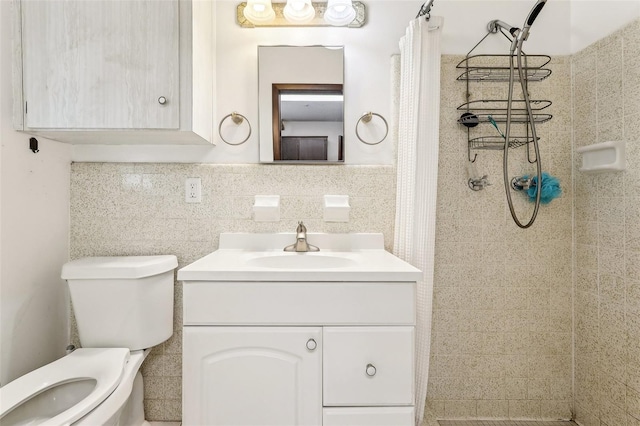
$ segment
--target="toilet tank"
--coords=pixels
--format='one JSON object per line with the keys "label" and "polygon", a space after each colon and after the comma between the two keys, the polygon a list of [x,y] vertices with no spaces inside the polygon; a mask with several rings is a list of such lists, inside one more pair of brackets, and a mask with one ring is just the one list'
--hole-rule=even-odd
{"label": "toilet tank", "polygon": [[174,271],[177,266],[177,258],[172,255],[151,256],[89,257],[67,262],[62,269],[62,278],[68,282],[75,317],[82,346],[99,348],[114,347],[122,347],[136,350],[148,348],[161,343],[169,338],[173,331],[173,305]]}

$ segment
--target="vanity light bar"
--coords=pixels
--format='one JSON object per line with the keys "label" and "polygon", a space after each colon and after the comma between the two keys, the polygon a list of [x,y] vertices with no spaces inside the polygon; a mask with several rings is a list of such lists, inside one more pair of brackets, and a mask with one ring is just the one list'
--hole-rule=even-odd
{"label": "vanity light bar", "polygon": [[[313,2],[312,5],[315,11],[315,17],[311,20],[305,23],[290,22],[285,18],[284,11],[286,3],[272,3],[273,12],[275,13],[275,18],[266,22],[252,23],[245,17],[244,10],[247,6],[247,2],[243,2],[237,5],[236,21],[243,28],[270,27],[298,27],[303,26],[307,27],[334,26],[325,21],[324,17],[327,6],[327,2]],[[361,28],[366,22],[366,9],[364,3],[359,1],[352,1],[355,12],[355,18],[349,23],[343,26],[350,28]]]}

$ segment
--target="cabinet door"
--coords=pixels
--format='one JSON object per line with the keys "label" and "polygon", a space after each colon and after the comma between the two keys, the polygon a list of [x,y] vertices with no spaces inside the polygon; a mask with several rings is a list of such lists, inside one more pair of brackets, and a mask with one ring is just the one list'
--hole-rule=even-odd
{"label": "cabinet door", "polygon": [[115,1],[109,0],[87,1],[70,0],[52,1],[30,0],[22,2],[23,85],[26,117],[26,127],[57,129],[177,129],[179,125],[179,25],[178,0],[135,0]]}
{"label": "cabinet door", "polygon": [[183,426],[204,425],[211,426],[262,425],[284,426],[289,425],[322,425],[321,373],[322,351],[322,330],[318,327],[184,327],[183,342]]}

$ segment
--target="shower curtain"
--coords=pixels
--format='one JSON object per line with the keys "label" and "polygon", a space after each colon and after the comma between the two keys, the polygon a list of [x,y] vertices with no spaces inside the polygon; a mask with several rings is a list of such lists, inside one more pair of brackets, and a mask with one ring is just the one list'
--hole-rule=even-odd
{"label": "shower curtain", "polygon": [[409,23],[405,36],[400,41],[401,58],[398,133],[397,188],[394,254],[421,270],[423,274],[417,285],[416,354],[416,425],[420,425],[424,416],[429,366],[435,235],[436,201],[438,166],[440,91],[440,39],[443,17],[431,17],[429,21],[421,17]]}

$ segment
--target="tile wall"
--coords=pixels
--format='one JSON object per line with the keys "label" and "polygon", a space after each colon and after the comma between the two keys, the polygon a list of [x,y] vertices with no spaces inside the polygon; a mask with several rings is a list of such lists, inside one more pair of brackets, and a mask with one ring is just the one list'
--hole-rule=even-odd
{"label": "tile wall", "polygon": [[[542,168],[560,179],[563,190],[562,197],[541,208],[533,228],[522,230],[513,223],[507,208],[502,180],[502,153],[498,151],[477,151],[477,168],[480,175],[487,174],[492,185],[476,193],[467,187],[467,132],[456,121],[461,113],[455,109],[465,101],[465,83],[455,79],[462,72],[455,67],[463,57],[444,56],[442,63],[441,81],[442,85],[436,252],[432,346],[428,403],[438,418],[452,419],[477,418],[544,419],[566,419],[571,417],[572,382],[572,194],[570,61],[568,57],[555,57],[550,64],[554,74],[542,82],[529,84],[532,98],[552,100],[553,120],[537,127],[541,142]],[[470,86],[471,99],[507,99],[507,83],[477,83]],[[535,168],[527,164],[525,147],[510,150],[510,176],[535,173]],[[513,194],[520,221],[527,223],[533,207],[523,194]],[[473,135],[498,135],[497,131],[488,124],[480,124]]]}
{"label": "tile wall", "polygon": [[576,286],[575,335],[575,407],[578,421],[585,426],[640,426],[640,19],[630,25],[605,38],[573,56],[572,61],[573,94],[575,101],[574,118],[574,147],[612,140],[626,140],[627,171],[590,176],[579,171],[581,154],[576,154],[575,171]]}
{"label": "tile wall", "polygon": [[[380,232],[384,234],[385,244],[390,251],[392,245],[395,208],[395,172],[393,166],[307,166],[155,164],[74,163],[71,167],[71,258],[106,255],[176,254],[181,267],[215,250],[220,232],[294,232],[298,220],[303,220],[310,232]],[[163,344],[155,347],[143,366],[145,385],[145,412],[148,420],[181,421],[181,324],[182,320],[181,285],[175,283],[174,336]],[[281,195],[281,221],[276,223],[258,223],[251,220],[254,195]],[[327,223],[323,221],[322,198],[326,194],[350,195],[350,223]],[[202,181],[202,204],[188,204],[184,202],[184,184],[187,177],[200,177]]]}

